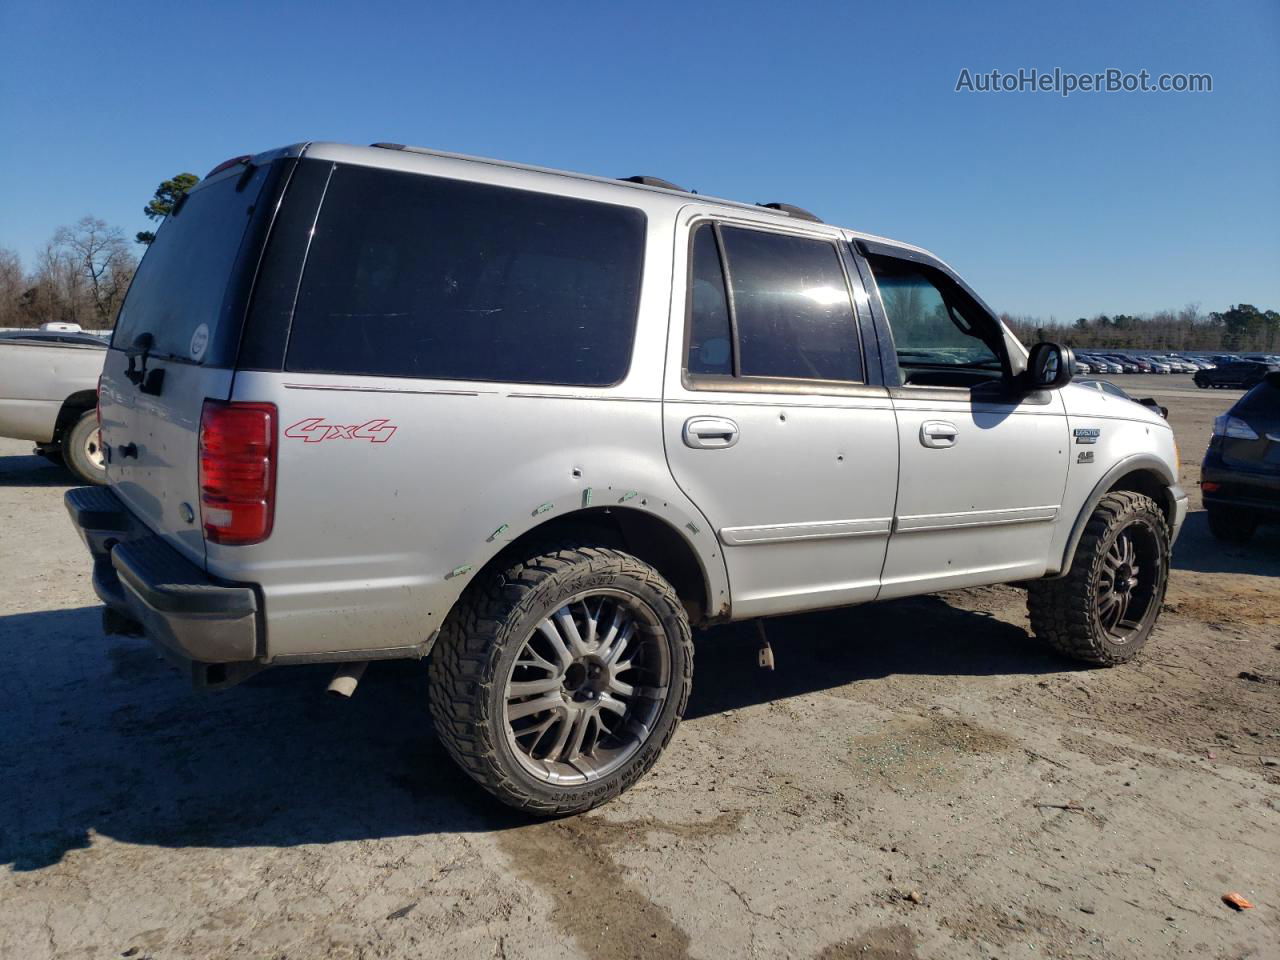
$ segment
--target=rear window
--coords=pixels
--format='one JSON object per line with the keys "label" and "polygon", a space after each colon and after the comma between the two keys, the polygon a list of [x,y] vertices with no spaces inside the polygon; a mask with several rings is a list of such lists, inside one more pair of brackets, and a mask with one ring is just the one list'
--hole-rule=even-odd
{"label": "rear window", "polygon": [[1248,391],[1236,404],[1234,412],[1245,415],[1261,415],[1273,417],[1280,416],[1280,374],[1270,374],[1261,382]]}
{"label": "rear window", "polygon": [[264,166],[251,169],[247,179],[233,175],[194,189],[175,213],[166,218],[140,264],[118,318],[111,345],[127,350],[141,333],[151,333],[155,339],[151,353],[196,363],[205,362],[215,339],[237,256],[268,169]]}
{"label": "rear window", "polygon": [[338,167],[329,184],[308,257],[292,323],[286,357],[287,370],[405,377],[600,386],[619,383],[629,368],[639,300],[645,230],[645,214],[633,208],[455,180],[357,167]]}

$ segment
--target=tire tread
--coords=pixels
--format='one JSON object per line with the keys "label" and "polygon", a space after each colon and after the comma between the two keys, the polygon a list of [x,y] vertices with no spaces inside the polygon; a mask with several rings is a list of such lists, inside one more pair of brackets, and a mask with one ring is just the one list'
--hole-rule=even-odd
{"label": "tire tread", "polygon": [[[1155,523],[1166,544],[1169,540],[1169,529],[1163,513],[1151,498],[1133,491],[1117,490],[1106,494],[1099,502],[1085,528],[1066,576],[1059,579],[1035,581],[1029,585],[1027,604],[1032,630],[1037,637],[1062,654],[1084,662],[1101,665],[1114,665],[1131,659],[1145,643],[1154,622],[1139,642],[1116,649],[1106,643],[1095,631],[1093,587],[1096,568],[1101,561],[1101,544],[1124,517],[1137,513],[1145,514]],[[1161,584],[1156,599],[1158,604],[1163,602],[1165,584]],[[1166,552],[1165,578],[1167,583],[1168,564]]]}

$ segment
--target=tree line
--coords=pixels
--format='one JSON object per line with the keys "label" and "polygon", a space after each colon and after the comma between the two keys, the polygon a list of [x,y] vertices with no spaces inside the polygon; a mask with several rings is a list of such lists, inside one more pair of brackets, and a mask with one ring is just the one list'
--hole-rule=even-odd
{"label": "tree line", "polygon": [[1178,311],[1167,310],[1137,315],[1120,314],[1078,318],[1069,326],[1042,323],[1038,318],[1001,315],[1002,319],[1024,343],[1052,340],[1061,341],[1074,348],[1164,351],[1235,352],[1280,352],[1280,311],[1260,309],[1252,304],[1235,304],[1224,310],[1202,314],[1198,304],[1190,304]]}
{"label": "tree line", "polygon": [[[33,263],[25,267],[16,251],[0,246],[0,327],[36,327],[48,321],[73,322],[91,330],[112,328],[139,261],[121,228],[88,214],[72,225],[59,227],[36,255]],[[161,183],[142,211],[150,220],[162,220],[172,209],[178,197],[193,187],[200,178],[185,172]],[[136,232],[134,242],[145,247],[155,239],[152,231]]]}

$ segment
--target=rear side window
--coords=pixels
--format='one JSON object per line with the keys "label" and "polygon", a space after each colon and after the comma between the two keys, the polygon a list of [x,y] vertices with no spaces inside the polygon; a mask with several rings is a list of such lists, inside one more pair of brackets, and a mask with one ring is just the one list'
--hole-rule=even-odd
{"label": "rear side window", "polygon": [[127,350],[141,333],[153,334],[152,353],[201,364],[211,356],[237,257],[269,167],[252,168],[247,177],[230,175],[192,190],[175,213],[166,218],[140,264],[118,318],[111,345]]}
{"label": "rear side window", "polygon": [[732,226],[706,224],[698,227],[693,239],[689,320],[689,341],[686,367],[689,373],[812,380],[862,382],[863,374],[858,331],[851,297],[837,246],[830,241]]}
{"label": "rear side window", "polygon": [[733,374],[731,325],[723,271],[715,233],[709,224],[697,228],[693,242],[692,287],[690,295],[690,324],[687,368],[690,373],[708,375],[729,375]]}
{"label": "rear side window", "polygon": [[287,370],[407,377],[599,386],[620,382],[629,366],[638,310],[645,230],[644,213],[632,208],[461,181],[357,167],[338,167],[329,183],[299,290],[286,357]]}

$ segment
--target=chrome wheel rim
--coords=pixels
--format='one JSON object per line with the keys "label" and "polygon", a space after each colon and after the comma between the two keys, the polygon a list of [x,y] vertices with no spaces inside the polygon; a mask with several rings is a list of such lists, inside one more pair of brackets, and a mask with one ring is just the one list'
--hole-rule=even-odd
{"label": "chrome wheel rim", "polygon": [[1144,524],[1136,523],[1121,529],[1103,556],[1097,579],[1095,610],[1099,624],[1113,643],[1122,644],[1131,641],[1142,628],[1158,600],[1159,588],[1163,580],[1163,560],[1155,532]]}
{"label": "chrome wheel rim", "polygon": [[571,785],[602,779],[632,759],[648,738],[667,698],[671,664],[665,634],[654,611],[640,599],[621,591],[595,590],[576,594],[538,623],[522,644],[506,680],[503,695],[507,741],[519,765],[542,782]]}
{"label": "chrome wheel rim", "polygon": [[104,455],[102,449],[100,430],[95,429],[86,436],[84,444],[84,454],[87,461],[95,468],[101,470],[104,466]]}

